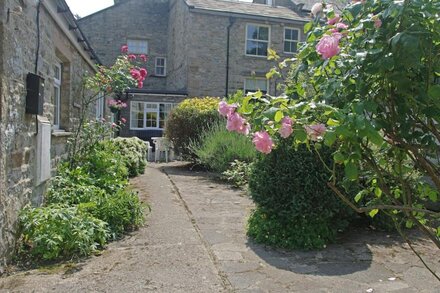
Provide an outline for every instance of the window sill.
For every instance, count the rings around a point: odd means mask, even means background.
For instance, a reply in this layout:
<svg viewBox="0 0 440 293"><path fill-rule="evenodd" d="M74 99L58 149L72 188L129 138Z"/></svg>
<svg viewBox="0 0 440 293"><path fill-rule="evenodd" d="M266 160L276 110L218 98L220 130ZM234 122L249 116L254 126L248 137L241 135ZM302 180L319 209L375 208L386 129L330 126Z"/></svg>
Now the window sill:
<svg viewBox="0 0 440 293"><path fill-rule="evenodd" d="M266 59L269 57L266 55L252 55L244 54L245 57L251 58Z"/></svg>
<svg viewBox="0 0 440 293"><path fill-rule="evenodd" d="M68 132L61 130L55 130L52 132L52 136L57 137L68 137L73 135L73 133L72 132Z"/></svg>

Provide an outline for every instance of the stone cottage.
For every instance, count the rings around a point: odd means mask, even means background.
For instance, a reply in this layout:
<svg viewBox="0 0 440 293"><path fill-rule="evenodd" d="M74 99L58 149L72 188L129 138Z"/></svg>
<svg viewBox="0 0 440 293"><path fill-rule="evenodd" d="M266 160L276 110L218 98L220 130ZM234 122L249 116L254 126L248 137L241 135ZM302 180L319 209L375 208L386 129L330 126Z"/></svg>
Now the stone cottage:
<svg viewBox="0 0 440 293"><path fill-rule="evenodd" d="M78 100L83 76L86 72L92 73L95 69L96 56L79 28L73 16L64 0L1 0L0 5L0 158L0 271L12 252L16 236L17 218L21 208L28 203L41 204L47 181L66 151L66 142L77 120L80 108ZM102 115L104 105L102 100L98 103L97 114Z"/></svg>
<svg viewBox="0 0 440 293"><path fill-rule="evenodd" d="M137 136L145 139L162 134L166 117L174 105L186 97L203 96L226 96L239 90L250 91L260 90L276 96L276 80L266 80L266 74L276 63L267 60L268 48L274 49L282 58L293 57L300 41L304 39L303 25L310 20L310 9L315 1L299 0L255 0L251 3L247 2L216 0L115 0L115 5L79 20L79 24L104 64L111 64L119 53L119 48L126 43L130 52L149 55L148 69L150 74L145 81L143 89L132 89L126 97L128 107L121 112L121 117L127 118L128 122L121 132L122 136Z"/></svg>

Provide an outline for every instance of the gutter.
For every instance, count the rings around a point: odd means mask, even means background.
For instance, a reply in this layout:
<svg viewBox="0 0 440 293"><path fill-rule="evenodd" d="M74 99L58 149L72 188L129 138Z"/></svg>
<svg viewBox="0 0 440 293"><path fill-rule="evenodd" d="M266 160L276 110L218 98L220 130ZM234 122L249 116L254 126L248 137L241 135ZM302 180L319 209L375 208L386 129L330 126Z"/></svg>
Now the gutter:
<svg viewBox="0 0 440 293"><path fill-rule="evenodd" d="M236 19L232 17L229 17L229 24L227 27L227 38L226 57L226 78L225 93L225 97L227 97L229 92L229 71L230 65L229 67L230 59L230 34L231 28L234 23Z"/></svg>

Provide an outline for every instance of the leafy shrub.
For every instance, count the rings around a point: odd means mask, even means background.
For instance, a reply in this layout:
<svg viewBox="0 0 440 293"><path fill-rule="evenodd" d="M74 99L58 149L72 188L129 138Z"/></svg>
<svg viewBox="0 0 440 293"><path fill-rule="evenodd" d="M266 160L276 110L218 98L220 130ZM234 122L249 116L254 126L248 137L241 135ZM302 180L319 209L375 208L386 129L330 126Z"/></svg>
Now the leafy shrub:
<svg viewBox="0 0 440 293"><path fill-rule="evenodd" d="M61 205L50 205L50 206L38 208L26 208L22 211L20 216L21 240L21 246L19 250L22 254L31 256L39 260L52 260L60 258L67 258L85 256L104 246L108 237L107 230L107 224L103 221L96 218L87 213L82 212L75 206L70 207Z"/></svg>
<svg viewBox="0 0 440 293"><path fill-rule="evenodd" d="M226 180L234 185L234 186L239 187L243 187L247 185L249 180L249 178L253 164L252 163L244 162L238 160L234 160L230 165L229 169L223 172L222 174Z"/></svg>
<svg viewBox="0 0 440 293"><path fill-rule="evenodd" d="M140 139L136 137L126 138L119 137L112 140L112 142L115 146L121 156L123 157L126 168L127 166L128 172L130 177L134 177L145 172L146 162L147 147L145 143Z"/></svg>
<svg viewBox="0 0 440 293"><path fill-rule="evenodd" d="M198 142L200 136L207 127L223 120L217 111L219 100L218 98L207 97L205 98L193 98L184 100L181 104L172 110L168 118L166 125L165 134L172 142L176 151L185 158L193 158L193 154L189 148L190 142Z"/></svg>
<svg viewBox="0 0 440 293"><path fill-rule="evenodd" d="M124 160L124 156L119 153L117 147L109 140L104 140L99 143L87 154L82 159L81 168L84 168L84 172L88 173L92 179L92 184L105 190L110 193L116 192L118 190L125 187L128 183L127 179L128 177L128 171Z"/></svg>
<svg viewBox="0 0 440 293"><path fill-rule="evenodd" d="M326 184L330 174L323 168L321 162L315 153L310 152L305 146L300 146L296 152L291 146L291 140L284 140L274 151L254 164L249 181L249 188L251 196L256 204L256 209L249 219L248 226L248 235L252 237L258 242L285 248L298 248L307 249L322 248L325 244L334 240L338 230L347 228L349 210L333 193ZM331 163L331 151L324 147L321 153L322 159L328 163Z"/></svg>
<svg viewBox="0 0 440 293"><path fill-rule="evenodd" d="M124 232L133 230L139 227L143 222L144 217L142 204L140 202L138 195L135 193L124 190L120 190L115 194L104 197L97 198L90 202L84 203L79 205L80 209L89 213L95 217L107 223L111 238L115 239L121 236Z"/></svg>
<svg viewBox="0 0 440 293"><path fill-rule="evenodd" d="M229 168L231 163L237 160L244 162L252 162L257 156L255 148L249 138L243 135L233 132L228 131L223 123L216 123L203 132L198 141L191 143L190 148L197 158L198 162L212 170L221 173L225 171Z"/></svg>

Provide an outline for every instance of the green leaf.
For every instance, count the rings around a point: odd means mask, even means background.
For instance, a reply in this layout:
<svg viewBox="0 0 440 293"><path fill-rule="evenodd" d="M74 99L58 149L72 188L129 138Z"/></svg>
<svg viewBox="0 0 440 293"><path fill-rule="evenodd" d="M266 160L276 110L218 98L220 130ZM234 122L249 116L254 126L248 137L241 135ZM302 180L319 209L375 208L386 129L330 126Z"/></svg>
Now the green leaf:
<svg viewBox="0 0 440 293"><path fill-rule="evenodd" d="M345 173L346 177L350 180L356 180L358 177L358 168L355 163L351 162L353 161L348 161L345 165Z"/></svg>
<svg viewBox="0 0 440 293"><path fill-rule="evenodd" d="M283 119L284 115L282 111L277 111L274 118L275 122L279 122Z"/></svg>
<svg viewBox="0 0 440 293"><path fill-rule="evenodd" d="M440 85L435 85L431 87L428 92L429 97L433 98L434 99L439 99L440 97Z"/></svg>
<svg viewBox="0 0 440 293"><path fill-rule="evenodd" d="M345 160L346 159L344 155L340 152L336 152L333 157L336 163L343 163Z"/></svg>
<svg viewBox="0 0 440 293"><path fill-rule="evenodd" d="M354 199L356 201L354 202L359 202L361 200L364 195L364 191L359 191L361 192L358 192Z"/></svg>
<svg viewBox="0 0 440 293"><path fill-rule="evenodd" d="M299 142L303 142L307 141L307 134L302 128L294 131L295 140Z"/></svg>
<svg viewBox="0 0 440 293"><path fill-rule="evenodd" d="M375 187L374 192L376 196L376 197L380 198L382 194L382 190L378 187Z"/></svg>
<svg viewBox="0 0 440 293"><path fill-rule="evenodd" d="M341 123L337 120L330 118L329 118L327 122L328 125L331 126L339 126L340 124Z"/></svg>
<svg viewBox="0 0 440 293"><path fill-rule="evenodd" d="M332 146L336 140L337 138L336 133L333 131L327 131L325 134L324 138L324 142L326 146Z"/></svg>
<svg viewBox="0 0 440 293"><path fill-rule="evenodd" d="M379 211L378 209L374 209L369 212L369 216L373 218Z"/></svg>
<svg viewBox="0 0 440 293"><path fill-rule="evenodd" d="M313 26L313 22L311 22L307 23L304 27L304 33L308 33L312 28Z"/></svg>

